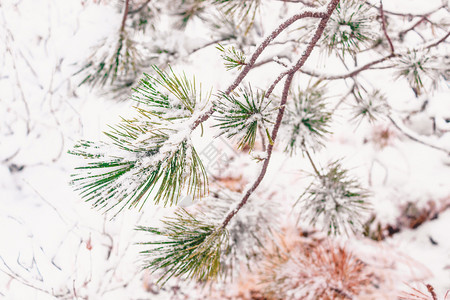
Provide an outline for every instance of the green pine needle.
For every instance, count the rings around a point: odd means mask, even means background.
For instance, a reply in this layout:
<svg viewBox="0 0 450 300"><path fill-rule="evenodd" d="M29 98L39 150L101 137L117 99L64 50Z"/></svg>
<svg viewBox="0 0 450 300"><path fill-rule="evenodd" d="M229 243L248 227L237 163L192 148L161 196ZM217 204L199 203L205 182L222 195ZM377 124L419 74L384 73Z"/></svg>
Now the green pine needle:
<svg viewBox="0 0 450 300"><path fill-rule="evenodd" d="M343 56L346 53L354 54L360 51L362 45L367 44L376 39L373 33L373 27L376 16L370 6L364 3L360 3L356 0L349 0L347 1L341 1L332 15L324 32L323 41L330 53L333 51L341 51Z"/></svg>
<svg viewBox="0 0 450 300"><path fill-rule="evenodd" d="M429 51L422 51L412 50L402 55L396 60L397 78L405 78L417 94L421 94L423 91L427 90L424 83L431 83L431 88L436 88L438 85L440 75L445 78L445 72L448 72L448 68L442 67L442 63L437 60L435 56L430 55Z"/></svg>
<svg viewBox="0 0 450 300"><path fill-rule="evenodd" d="M369 203L366 201L369 195L367 191L361 187L357 180L353 178L349 175L348 171L344 169L339 160L329 164L326 168L321 171L320 176L318 174L311 186L300 196L298 202L301 206L301 212L298 218L308 221L312 225L321 224L324 230L331 234L346 234L359 232L363 231L366 214L369 208Z"/></svg>
<svg viewBox="0 0 450 300"><path fill-rule="evenodd" d="M98 48L93 53L89 61L75 74L82 73L84 77L79 85L86 84L92 86L98 85L103 86L107 84L113 85L116 82L125 82L134 81L138 74L139 69L145 65L145 58L143 52L136 43L125 31L118 33L118 38L111 43L109 40L103 41Z"/></svg>
<svg viewBox="0 0 450 300"><path fill-rule="evenodd" d="M255 18L262 1L260 0L212 0L215 4L219 5L219 8L227 15L235 17L238 21L240 25L245 23L246 29L246 34L250 29L254 23Z"/></svg>
<svg viewBox="0 0 450 300"><path fill-rule="evenodd" d="M304 150L309 149L315 151L323 146L325 137L329 133L329 124L331 119L332 113L327 107L324 96L324 88L317 83L303 91L299 89L297 94L294 94L294 99L288 105L286 109L286 117L284 118L283 125L286 129L288 143L285 150L292 154L298 149Z"/></svg>
<svg viewBox="0 0 450 300"><path fill-rule="evenodd" d="M171 70L169 74L155 67L156 76L145 75L132 98L143 105L136 109L138 114L134 119L123 119L121 123L110 127L110 131L105 134L110 138L110 143L95 143L81 140L69 153L89 159L87 165L76 168L80 173L73 175L73 183L86 201L92 201L94 206L111 209L119 205L121 210L126 207L131 208L139 204L143 205L150 196L156 204L172 205L177 203L179 198L186 193L191 195L194 199L203 198L208 192L208 179L203 165L190 140L190 126L195 118L191 119L197 104L203 101L201 91L197 89L195 79L189 81L185 74L179 76Z"/></svg>
<svg viewBox="0 0 450 300"><path fill-rule="evenodd" d="M224 64L226 68L226 70L230 70L236 68L239 70L244 66L247 65L245 54L240 51L238 51L235 47L227 48L227 49L222 45L220 44L215 48L224 53L220 56L224 59L225 63Z"/></svg>
<svg viewBox="0 0 450 300"><path fill-rule="evenodd" d="M216 279L221 273L221 254L227 251L229 235L227 230L209 222L193 216L183 209L180 209L175 212L175 217L171 218L166 218L162 229L147 227L139 227L138 230L146 231L161 238L160 240L141 244L154 246L151 249L140 252L148 257L145 267L153 272L160 271L161 273L158 283L164 284L173 276L177 277L181 276L198 281L204 281Z"/></svg>
<svg viewBox="0 0 450 300"><path fill-rule="evenodd" d="M357 103L353 108L353 119L359 124L363 119L367 119L370 122L374 122L379 119L387 115L389 111L389 108L386 97L378 90L376 90L371 93L364 96L358 93L356 97Z"/></svg>
<svg viewBox="0 0 450 300"><path fill-rule="evenodd" d="M248 146L250 151L254 148L255 143L259 127L265 132L267 132L266 128L272 121L272 114L274 110L270 108L271 101L266 99L264 91L257 90L256 95L250 87L240 90L231 95L227 95L223 94L216 106L216 110L217 114L214 118L219 122L214 126L219 127L220 131L219 135L225 135L229 138L236 136L240 136L238 144L238 148L242 149Z"/></svg>

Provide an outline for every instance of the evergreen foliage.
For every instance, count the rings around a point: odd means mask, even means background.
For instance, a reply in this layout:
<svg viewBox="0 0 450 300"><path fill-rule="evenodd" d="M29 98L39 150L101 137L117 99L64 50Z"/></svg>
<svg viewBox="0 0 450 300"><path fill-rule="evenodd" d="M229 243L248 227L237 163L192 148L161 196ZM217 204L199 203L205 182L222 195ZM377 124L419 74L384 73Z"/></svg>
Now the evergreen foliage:
<svg viewBox="0 0 450 300"><path fill-rule="evenodd" d="M353 0L347 0L339 3L335 11L331 17L328 25L324 33L323 40L324 45L327 47L329 52L336 51L341 51L343 56L346 53L353 55L361 50L361 45L369 45L375 38L373 29L375 16L370 6L364 2Z"/></svg>
<svg viewBox="0 0 450 300"><path fill-rule="evenodd" d="M84 77L79 85L86 84L93 86L98 85L103 86L107 84L112 85L118 81L122 82L133 81L139 74L139 70L145 66L146 56L145 50L138 44L131 37L126 31L122 31L116 39L107 39L101 42L98 47L94 50L92 55L78 73L82 73Z"/></svg>
<svg viewBox="0 0 450 300"><path fill-rule="evenodd" d="M162 228L139 227L139 229L147 232L160 239L142 244L151 245L150 249L141 252L146 260L145 267L159 275L159 282L163 283L173 276L182 276L200 281L223 279L227 278L233 279L240 269L240 264L244 262L249 266L259 259L264 251L265 239L273 229L269 221L277 211L272 205L253 199L241 214L232 220L227 228L222 227L222 219L232 207L236 205L240 195L227 189L221 188L220 190L212 192L210 196L188 211L182 208L177 209L173 217L168 217L164 220Z"/></svg>
<svg viewBox="0 0 450 300"><path fill-rule="evenodd" d="M255 94L249 85L230 95L222 94L215 108L217 114L215 118L218 122L215 126L219 127L220 131L220 135L225 135L229 138L236 136L239 137L238 147L241 149L248 146L251 151L254 147L257 135L259 130L265 132L269 140L271 140L268 127L272 122L273 108L270 107L271 101L266 98L264 91L257 90Z"/></svg>
<svg viewBox="0 0 450 300"><path fill-rule="evenodd" d="M197 153L190 140L190 135L191 118L198 104L207 101L202 98L201 91L197 90L195 79L189 81L185 75L179 76L172 71L168 73L155 67L157 76L153 77L146 74L132 98L145 106L136 108L138 115L133 119L124 119L120 124L111 127L111 131L106 133L113 144L87 142L83 141L76 145L70 153L84 157L92 160L85 166L76 168L82 173L74 175L73 183L77 185L83 197L88 201L93 201L94 206L108 207L112 208L120 204L121 208L135 206L140 202L144 203L155 189L154 202L158 203L162 201L164 205L175 205L184 192L190 194L195 198L200 198L206 195L208 181L205 169ZM117 201L112 205L108 202Z"/></svg>
<svg viewBox="0 0 450 300"><path fill-rule="evenodd" d="M215 48L224 53L220 56L225 60L224 66L225 64L226 69L229 70L236 68L239 70L244 66L247 64L246 61L245 55L240 51L238 51L235 47L231 47L227 49L222 45L220 44Z"/></svg>
<svg viewBox="0 0 450 300"><path fill-rule="evenodd" d="M353 119L359 124L363 119L367 119L370 122L374 122L384 117L389 111L386 97L378 90L376 90L371 93L363 96L361 93L355 94L357 98L357 103L353 107Z"/></svg>
<svg viewBox="0 0 450 300"><path fill-rule="evenodd" d="M153 271L158 271L163 270L159 282L164 283L173 276L179 276L184 275L190 278L200 281L204 281L217 278L221 271L221 266L220 261L222 253L227 250L228 238L228 234L227 230L197 216L195 217L184 210L180 209L175 213L175 217L163 220L164 225L162 229L147 227L140 227L137 229L159 236L161 240L144 243L146 245L150 245L154 246L151 250L147 250L142 252L150 257L145 267Z"/></svg>
<svg viewBox="0 0 450 300"><path fill-rule="evenodd" d="M429 51L419 51L414 49L400 56L397 60L397 78L405 78L411 87L417 94L421 94L425 87L424 80L431 82L431 88L436 87L440 76L444 75L446 69L439 65L440 64L434 56L430 55Z"/></svg>
<svg viewBox="0 0 450 300"><path fill-rule="evenodd" d="M325 89L319 82L303 90L299 88L296 94L293 95L293 99L286 108L286 115L283 124L288 142L285 150L292 154L298 149L303 151L309 149L315 151L319 149L324 145L324 141L329 131L329 123L331 120L332 112L328 109L324 97Z"/></svg>
<svg viewBox="0 0 450 300"><path fill-rule="evenodd" d="M313 225L318 224L329 234L347 234L359 232L363 227L365 214L369 207L367 200L368 196L368 192L360 186L357 180L353 178L349 175L348 171L344 169L339 160L331 163L317 175L314 181L300 197L298 202L301 207L301 212L299 217Z"/></svg>

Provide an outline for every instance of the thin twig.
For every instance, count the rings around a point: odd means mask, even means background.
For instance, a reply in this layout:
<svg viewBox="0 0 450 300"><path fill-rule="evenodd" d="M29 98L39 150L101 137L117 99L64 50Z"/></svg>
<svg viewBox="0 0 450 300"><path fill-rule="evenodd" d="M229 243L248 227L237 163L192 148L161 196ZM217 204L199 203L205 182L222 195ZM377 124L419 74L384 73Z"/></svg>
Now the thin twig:
<svg viewBox="0 0 450 300"><path fill-rule="evenodd" d="M270 143L267 149L267 156L264 161L261 171L258 177L251 187L247 191L242 199L235 209L234 209L228 214L223 222L221 227L225 228L231 220L237 213L246 203L252 194L260 184L266 174L270 159L273 151L274 143ZM283 94L281 100L280 107L275 125L272 131L272 140L275 141L279 130L284 113L290 86L293 78L293 74L290 74L287 78L284 87Z"/></svg>
<svg viewBox="0 0 450 300"><path fill-rule="evenodd" d="M393 58L397 56L397 54L391 54L389 55L381 58L374 61L368 63L350 72L343 74L335 75L325 74L321 74L311 70L306 70L302 69L301 72L310 76L316 77L327 80L335 80L344 79L348 78L353 77L364 71L369 70L372 66L376 65Z"/></svg>
<svg viewBox="0 0 450 300"><path fill-rule="evenodd" d="M450 150L441 147L433 144L430 142L425 141L406 128L397 121L392 118L392 116L388 116L389 119L397 129L405 135L405 136L414 141L422 144L431 148L444 152L449 155L450 155Z"/></svg>
<svg viewBox="0 0 450 300"><path fill-rule="evenodd" d="M308 159L314 170L316 174L319 178L322 178L322 174L320 173L313 160L312 159L312 158L308 150L304 149L306 150L304 151L306 154Z"/></svg>
<svg viewBox="0 0 450 300"><path fill-rule="evenodd" d="M383 5L383 1L381 0L380 1L380 11L382 27L384 34L389 44L392 55L395 51L392 41L388 34L386 26L386 21L384 13Z"/></svg>
<svg viewBox="0 0 450 300"><path fill-rule="evenodd" d="M450 35L450 31L448 32L447 33L447 34L438 40L434 42L429 45L425 46L425 49L429 49L434 47L445 41Z"/></svg>

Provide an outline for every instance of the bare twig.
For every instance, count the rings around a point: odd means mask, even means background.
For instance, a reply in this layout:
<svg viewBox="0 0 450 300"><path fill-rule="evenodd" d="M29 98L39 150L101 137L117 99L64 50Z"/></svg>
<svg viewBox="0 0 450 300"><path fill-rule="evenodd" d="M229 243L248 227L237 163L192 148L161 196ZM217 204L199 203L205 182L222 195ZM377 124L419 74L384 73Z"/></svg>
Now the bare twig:
<svg viewBox="0 0 450 300"><path fill-rule="evenodd" d="M368 63L354 70L347 73L335 75L325 74L321 74L311 70L306 70L302 69L301 72L310 76L316 77L327 80L336 80L350 78L355 76L364 71L371 69L371 67L376 65L393 58L397 56L396 54L391 54L389 55L381 58L374 61Z"/></svg>
<svg viewBox="0 0 450 300"><path fill-rule="evenodd" d="M383 32L389 44L392 55L395 51L392 41L388 34L386 26L386 21L384 13L383 5L383 1L381 0L380 1L380 13L382 26Z"/></svg>
<svg viewBox="0 0 450 300"><path fill-rule="evenodd" d="M450 35L450 31L448 32L441 38L434 42L433 42L430 44L426 46L425 45L425 49L429 49L435 47L446 40Z"/></svg>
<svg viewBox="0 0 450 300"><path fill-rule="evenodd" d="M422 138L406 128L398 121L395 120L392 116L388 116L389 119L397 129L401 132L407 137L412 140L432 148L443 152L449 155L450 155L450 150L441 147L433 144L431 141L426 141Z"/></svg>

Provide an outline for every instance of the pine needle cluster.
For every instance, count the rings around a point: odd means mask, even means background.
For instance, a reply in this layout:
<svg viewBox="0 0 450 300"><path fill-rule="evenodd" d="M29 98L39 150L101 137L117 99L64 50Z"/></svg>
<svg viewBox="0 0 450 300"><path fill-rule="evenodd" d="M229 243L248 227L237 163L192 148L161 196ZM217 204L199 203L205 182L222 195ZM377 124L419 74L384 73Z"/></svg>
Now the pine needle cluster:
<svg viewBox="0 0 450 300"><path fill-rule="evenodd" d="M100 86L111 85L116 83L125 84L130 81L133 82L140 72L140 69L146 65L147 51L132 38L126 31L122 31L116 36L105 39L96 47L91 56L83 66L77 73L81 73L83 78L79 85L87 84L91 86L100 85Z"/></svg>
<svg viewBox="0 0 450 300"><path fill-rule="evenodd" d="M248 201L246 205L230 222L227 226L229 234L229 246L221 261L224 271L225 276L231 279L237 276L243 265L250 269L256 263L260 260L269 240L272 240L272 233L277 231L277 226L274 221L279 217L279 211L273 203L257 197L253 197ZM198 204L198 210L202 212L211 219L215 219L219 222L240 202L241 194L222 188L211 193L210 197Z"/></svg>
<svg viewBox="0 0 450 300"><path fill-rule="evenodd" d="M245 32L247 33L249 29L253 26L255 19L257 13L262 1L260 0L213 0L215 4L219 4L219 9L223 11L227 15L231 15L238 20L238 26L243 25L245 28Z"/></svg>
<svg viewBox="0 0 450 300"><path fill-rule="evenodd" d="M223 53L221 56L224 60L224 64L227 70L230 70L236 68L239 70L244 66L247 65L246 60L244 53L238 50L234 47L225 48L223 45L219 44L216 48Z"/></svg>
<svg viewBox="0 0 450 300"><path fill-rule="evenodd" d="M322 147L327 134L329 134L329 123L331 120L332 113L327 107L324 96L325 91L324 87L316 84L303 91L299 88L297 93L293 95L293 99L288 104L286 108L286 115L283 122L283 127L287 141L286 151L292 154L299 149L303 151L309 149L316 151Z"/></svg>
<svg viewBox="0 0 450 300"><path fill-rule="evenodd" d="M333 52L342 53L343 56L347 53L353 55L359 52L362 46L371 44L375 40L374 29L377 25L375 21L376 15L371 7L363 1L351 0L344 1L341 1L332 15L328 24L324 32L322 45L328 49L329 53Z"/></svg>
<svg viewBox="0 0 450 300"><path fill-rule="evenodd" d="M242 263L249 267L261 257L265 244L265 239L273 229L272 219L277 210L268 204L252 199L242 213L233 218L226 229L221 226L224 218L230 210L239 200L240 194L227 190L221 189L220 191L212 192L210 196L195 207L190 208L191 213L184 209L178 209L173 217L169 217L164 220L162 228L154 228L142 227L138 229L151 233L153 238L159 238L159 240L145 243L142 245L151 245L152 248L141 252L146 258L145 267L161 276L159 281L163 284L173 276L182 276L187 280L203 281L230 278L236 277Z"/></svg>
<svg viewBox="0 0 450 300"><path fill-rule="evenodd" d="M347 234L359 232L363 227L365 218L365 214L369 207L367 200L368 196L368 192L360 186L357 180L353 178L349 175L348 171L344 169L339 160L329 164L326 169L322 170L316 177L312 184L299 198L298 203L301 207L299 217L313 225L319 225L329 234Z"/></svg>
<svg viewBox="0 0 450 300"><path fill-rule="evenodd" d="M353 111L353 119L359 124L363 119L367 119L369 122L373 122L382 118L389 113L389 108L386 97L378 90L376 90L371 93L364 95L360 93L357 94L356 99L357 104L352 107Z"/></svg>
<svg viewBox="0 0 450 300"><path fill-rule="evenodd" d="M239 137L238 147L241 149L248 147L251 151L254 147L257 136L260 130L265 133L270 142L271 138L267 127L272 123L274 110L271 106L271 101L265 97L265 92L260 90L254 92L250 85L246 88L242 88L230 95L222 94L216 105L216 110L217 114L215 118L217 122L216 127L219 127L220 131L219 135L224 135L230 138L235 136Z"/></svg>
<svg viewBox="0 0 450 300"><path fill-rule="evenodd" d="M140 202L144 203L152 194L155 203L163 202L164 206L176 204L183 193L188 193L194 198L202 198L208 193L206 172L201 161L190 140L190 127L193 121L191 118L198 104L203 102L201 91L197 91L195 79L190 80L184 75L177 75L172 70L168 73L155 67L156 76L145 75L132 98L143 105L137 109L137 116L132 119L125 119L106 133L111 143L95 143L87 141L80 142L70 153L89 159L87 165L76 168L82 172L74 175L73 182L85 200L92 201L94 206L107 207L112 208L120 204L121 208L135 206ZM110 200L117 202L111 206Z"/></svg>
<svg viewBox="0 0 450 300"><path fill-rule="evenodd" d="M222 253L227 252L229 235L227 230L199 216L195 216L182 209L178 209L173 218L165 218L163 228L139 227L139 230L148 232L160 238L160 240L144 243L142 245L151 245L152 249L140 252L148 258L144 267L153 272L158 271L162 272L158 283L163 284L173 276L182 276L199 281L204 281L217 279L221 272L221 264L220 264Z"/></svg>
<svg viewBox="0 0 450 300"><path fill-rule="evenodd" d="M432 55L429 51L423 50L424 51L415 50L407 52L399 57L396 61L396 74L397 78L402 78L406 79L412 89L418 94L422 94L427 88L425 84L426 82L430 89L436 88L439 81L439 77L442 76L445 78L446 73L448 74L450 68L441 62L438 61L436 57Z"/></svg>

